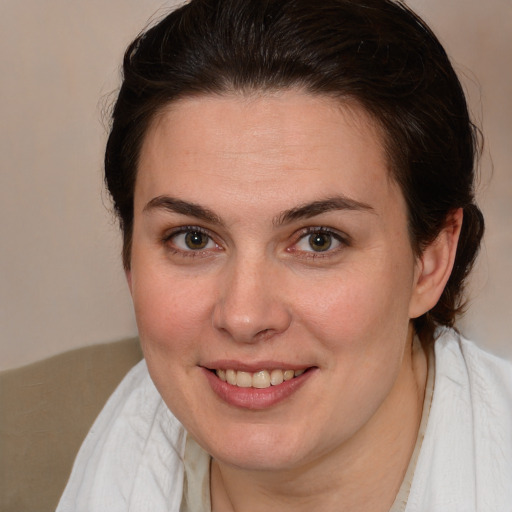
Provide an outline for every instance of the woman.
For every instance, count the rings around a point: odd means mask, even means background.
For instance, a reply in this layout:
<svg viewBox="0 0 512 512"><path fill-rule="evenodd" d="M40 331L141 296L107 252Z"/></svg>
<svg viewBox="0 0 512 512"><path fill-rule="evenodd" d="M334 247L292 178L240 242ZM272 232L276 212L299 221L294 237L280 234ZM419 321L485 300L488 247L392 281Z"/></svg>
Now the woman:
<svg viewBox="0 0 512 512"><path fill-rule="evenodd" d="M452 326L463 305L462 288L478 250L484 222L473 195L476 138L460 84L439 42L423 22L401 4L385 0L267 0L192 0L138 37L125 52L123 84L113 113L113 122L105 156L106 181L120 219L124 240L123 260L133 299L145 361L132 370L105 407L82 447L58 510L245 511L273 510L430 511L509 510L512 504L512 373L509 365L483 353L459 336Z"/></svg>

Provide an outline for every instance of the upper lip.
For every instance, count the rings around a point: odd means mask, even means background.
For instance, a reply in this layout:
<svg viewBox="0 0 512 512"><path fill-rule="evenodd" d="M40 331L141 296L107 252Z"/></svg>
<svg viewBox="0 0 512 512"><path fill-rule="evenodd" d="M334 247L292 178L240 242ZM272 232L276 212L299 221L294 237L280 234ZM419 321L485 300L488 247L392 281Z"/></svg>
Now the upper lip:
<svg viewBox="0 0 512 512"><path fill-rule="evenodd" d="M226 370L230 369L238 371L253 373L264 370L273 370L277 369L284 370L305 370L312 367L312 365L296 363L298 364L270 361L260 361L248 363L232 360L220 360L216 361L210 362L208 364L200 365L209 370Z"/></svg>

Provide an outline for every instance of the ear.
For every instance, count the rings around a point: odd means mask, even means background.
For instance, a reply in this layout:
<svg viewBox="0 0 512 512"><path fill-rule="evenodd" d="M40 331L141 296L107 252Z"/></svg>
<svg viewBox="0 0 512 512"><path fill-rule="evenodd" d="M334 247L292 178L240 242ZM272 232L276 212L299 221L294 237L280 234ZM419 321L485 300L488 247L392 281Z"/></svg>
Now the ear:
<svg viewBox="0 0 512 512"><path fill-rule="evenodd" d="M415 284L410 304L409 313L409 318L416 318L422 315L434 307L438 301L450 276L454 264L457 247L463 219L463 209L459 208L450 212L446 219L445 225L435 240L428 246L424 250L417 261L416 276Z"/></svg>

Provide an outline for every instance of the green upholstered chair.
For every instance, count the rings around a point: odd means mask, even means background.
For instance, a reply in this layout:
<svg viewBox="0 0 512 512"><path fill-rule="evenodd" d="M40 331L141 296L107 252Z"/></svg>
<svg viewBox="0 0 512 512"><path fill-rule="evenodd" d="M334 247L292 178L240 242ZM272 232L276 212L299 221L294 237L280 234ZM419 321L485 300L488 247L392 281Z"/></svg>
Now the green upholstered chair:
<svg viewBox="0 0 512 512"><path fill-rule="evenodd" d="M94 420L110 395L124 376L142 357L137 338L113 343L92 346L70 351L30 365L0 373L0 512L46 512L54 511L69 476L75 455Z"/></svg>

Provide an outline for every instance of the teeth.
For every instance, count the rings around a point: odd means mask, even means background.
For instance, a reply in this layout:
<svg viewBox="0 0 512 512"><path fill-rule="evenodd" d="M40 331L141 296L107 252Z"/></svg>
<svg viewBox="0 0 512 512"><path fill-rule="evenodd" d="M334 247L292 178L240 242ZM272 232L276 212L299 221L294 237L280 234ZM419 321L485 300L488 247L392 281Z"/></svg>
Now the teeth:
<svg viewBox="0 0 512 512"><path fill-rule="evenodd" d="M236 385L236 376L237 372L233 370L227 370L226 373L226 380L229 384L234 385Z"/></svg>
<svg viewBox="0 0 512 512"><path fill-rule="evenodd" d="M284 380L283 371L278 369L271 371L270 377L270 381L271 385L277 385L281 384Z"/></svg>
<svg viewBox="0 0 512 512"><path fill-rule="evenodd" d="M294 370L286 370L283 374L284 381L286 381L290 380L295 376L294 374Z"/></svg>
<svg viewBox="0 0 512 512"><path fill-rule="evenodd" d="M263 370L253 373L252 373L230 369L224 370L220 369L215 371L219 379L230 384L238 387L247 388L251 387L259 389L264 389L272 386L276 386L284 382L292 379L301 375L305 372L305 369L297 370L287 370L275 369L271 371Z"/></svg>
<svg viewBox="0 0 512 512"><path fill-rule="evenodd" d="M262 389L270 387L271 383L270 375L267 371L263 370L252 375L252 387Z"/></svg>
<svg viewBox="0 0 512 512"><path fill-rule="evenodd" d="M236 375L236 384L238 387L242 387L247 388L252 386L252 376L250 373L246 372L238 371Z"/></svg>

